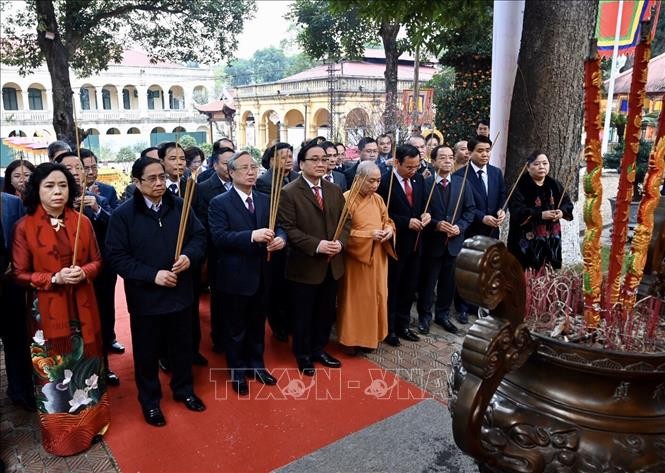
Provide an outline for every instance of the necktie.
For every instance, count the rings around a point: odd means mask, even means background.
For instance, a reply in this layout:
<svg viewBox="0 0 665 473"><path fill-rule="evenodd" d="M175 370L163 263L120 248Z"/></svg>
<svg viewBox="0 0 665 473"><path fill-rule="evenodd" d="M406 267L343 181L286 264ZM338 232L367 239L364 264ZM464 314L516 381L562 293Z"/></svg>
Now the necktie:
<svg viewBox="0 0 665 473"><path fill-rule="evenodd" d="M484 170L479 170L477 171L478 177L482 182L486 193L487 193L488 189L487 190L487 185L484 180L483 177Z"/></svg>
<svg viewBox="0 0 665 473"><path fill-rule="evenodd" d="M225 184L224 182L224 186L227 192L228 191L231 189L232 185L232 183L230 182L226 182Z"/></svg>
<svg viewBox="0 0 665 473"><path fill-rule="evenodd" d="M323 210L324 206L322 195L319 186L313 186L312 188L314 192L317 202L321 210Z"/></svg>
<svg viewBox="0 0 665 473"><path fill-rule="evenodd" d="M169 185L169 190L172 194L177 195L178 195L178 188L177 184L173 183Z"/></svg>
<svg viewBox="0 0 665 473"><path fill-rule="evenodd" d="M413 190L409 179L407 178L408 179L404 179L404 189L407 201L408 201L409 206L413 207Z"/></svg>
<svg viewBox="0 0 665 473"><path fill-rule="evenodd" d="M331 175L328 175L324 176L324 178L325 179L329 182L332 182L332 177Z"/></svg>
<svg viewBox="0 0 665 473"><path fill-rule="evenodd" d="M450 197L450 193L449 182L447 179L443 179L440 183L441 183L442 189L442 195L444 207L447 211L449 203Z"/></svg>
<svg viewBox="0 0 665 473"><path fill-rule="evenodd" d="M250 214L254 214L255 210L252 198L249 195L246 200L247 206L247 208Z"/></svg>
<svg viewBox="0 0 665 473"><path fill-rule="evenodd" d="M155 204L153 203L151 207L151 210L157 213L158 213L160 208L160 204Z"/></svg>

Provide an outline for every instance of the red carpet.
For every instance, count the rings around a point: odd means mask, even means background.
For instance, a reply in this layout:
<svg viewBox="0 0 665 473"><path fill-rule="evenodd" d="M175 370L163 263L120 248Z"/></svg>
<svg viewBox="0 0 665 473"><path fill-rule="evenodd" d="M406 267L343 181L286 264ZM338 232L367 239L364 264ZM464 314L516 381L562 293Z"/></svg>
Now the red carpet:
<svg viewBox="0 0 665 473"><path fill-rule="evenodd" d="M167 427L157 428L144 423L134 382L129 320L121 280L116 291L117 337L127 348L125 355L111 355L111 367L121 377L121 387L110 388L112 421L105 439L123 472L203 472L214 471L237 472L255 472L268 471L286 464L321 447L394 414L418 402L424 395L419 389L388 374L366 359L349 357L336 350L331 342L332 353L343 361L342 370L321 370L314 378L300 377L288 344L278 342L266 334L266 366L279 381L277 386L269 387L250 381L250 397L240 398L225 383L228 379L224 355L214 354L211 349L207 296L201 302L202 351L211 363L207 368L195 367L195 390L209 408L203 413L190 412L181 404L172 400L168 376L161 374L163 395L161 406L167 420Z"/></svg>

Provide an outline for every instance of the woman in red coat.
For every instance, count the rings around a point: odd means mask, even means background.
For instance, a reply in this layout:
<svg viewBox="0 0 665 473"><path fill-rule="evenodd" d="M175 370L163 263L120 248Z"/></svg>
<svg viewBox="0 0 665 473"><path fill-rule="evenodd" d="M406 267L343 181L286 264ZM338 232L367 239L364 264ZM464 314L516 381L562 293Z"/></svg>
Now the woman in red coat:
<svg viewBox="0 0 665 473"><path fill-rule="evenodd" d="M51 453L62 456L75 454L88 449L95 436L105 433L110 421L110 413L104 380L101 336L98 309L92 282L101 269L101 257L90 221L71 207L78 192L73 176L61 164L45 163L38 166L28 182L24 199L27 215L17 223L13 240L12 261L14 275L18 283L33 288L33 300L28 316L29 333L32 338L30 348L44 449ZM79 217L81 219L78 245L75 241Z"/></svg>

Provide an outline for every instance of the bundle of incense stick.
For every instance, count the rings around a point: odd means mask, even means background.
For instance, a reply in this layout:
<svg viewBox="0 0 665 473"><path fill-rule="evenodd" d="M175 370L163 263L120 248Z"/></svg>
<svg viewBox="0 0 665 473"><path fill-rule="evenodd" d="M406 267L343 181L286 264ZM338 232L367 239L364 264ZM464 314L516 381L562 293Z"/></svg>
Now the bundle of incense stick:
<svg viewBox="0 0 665 473"><path fill-rule="evenodd" d="M366 181L366 176L360 177L356 175L349 191L336 229L332 241L338 240L341 234L347 219L350 215L350 210L354 205L361 190Z"/></svg>
<svg viewBox="0 0 665 473"><path fill-rule="evenodd" d="M275 146L275 150L273 160L271 186L270 202L269 223L269 229L274 231L276 223L279 207L279 201L283 185L283 181L286 171L284 164L281 159L277 159L277 146Z"/></svg>
<svg viewBox="0 0 665 473"><path fill-rule="evenodd" d="M427 213L430 205L434 190L435 190L436 185L437 185L435 176L434 175L432 186L430 190L426 204L424 208L423 213ZM418 231L417 237L415 242L414 245L413 251L417 251L416 250L418 246L421 231Z"/></svg>
<svg viewBox="0 0 665 473"><path fill-rule="evenodd" d="M82 217L84 209L85 188L84 181L81 185L82 191L80 198L79 212L77 220L77 227L75 235L74 244L72 263L72 266L76 266L77 262L79 239L81 224ZM74 118L76 142L77 156L81 162L80 151L79 130L77 121L75 115ZM82 177L83 181L85 178L83 175ZM74 115L75 113L75 106L74 108Z"/></svg>
<svg viewBox="0 0 665 473"><path fill-rule="evenodd" d="M180 218L175 254L175 260L177 260L181 253L189 215L192 203L194 191L196 184L197 172L193 172L187 180L186 183L183 206Z"/></svg>

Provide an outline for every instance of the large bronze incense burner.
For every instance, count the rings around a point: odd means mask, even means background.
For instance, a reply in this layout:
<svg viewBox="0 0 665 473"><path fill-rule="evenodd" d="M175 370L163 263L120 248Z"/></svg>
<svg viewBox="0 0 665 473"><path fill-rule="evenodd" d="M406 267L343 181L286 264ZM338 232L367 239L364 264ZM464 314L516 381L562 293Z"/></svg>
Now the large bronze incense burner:
<svg viewBox="0 0 665 473"><path fill-rule="evenodd" d="M465 299L491 310L491 315L478 320L470 329L464 341L462 351L454 357L454 368L451 378L452 399L450 404L455 441L462 450L477 460L483 472L573 472L596 473L633 472L648 473L665 472L665 354L620 353L597 349L577 343L566 343L529 332L523 322L525 310L525 279L519 264L500 241L484 237L475 237L466 241L457 263L456 278L459 292Z"/></svg>

